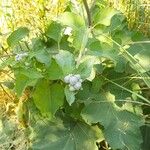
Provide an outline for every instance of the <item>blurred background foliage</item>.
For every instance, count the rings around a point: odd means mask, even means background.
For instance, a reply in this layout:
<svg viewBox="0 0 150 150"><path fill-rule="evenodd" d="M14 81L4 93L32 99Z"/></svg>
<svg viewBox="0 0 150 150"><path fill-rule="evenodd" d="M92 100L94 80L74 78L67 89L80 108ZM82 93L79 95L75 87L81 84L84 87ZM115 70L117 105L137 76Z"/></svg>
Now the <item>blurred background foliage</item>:
<svg viewBox="0 0 150 150"><path fill-rule="evenodd" d="M1 36L1 46L2 44L5 48L6 43L5 42L5 36L6 38L8 34L13 31L19 27L23 26L29 28L32 34L32 37L44 31L46 25L49 21L51 19L55 17L59 14L64 11L65 8L68 1L66 0L18 0L0 0L0 32L3 37Z"/></svg>
<svg viewBox="0 0 150 150"><path fill-rule="evenodd" d="M17 27L24 26L28 27L36 33L37 30L43 30L48 20L52 19L52 18L57 16L62 12L63 12L67 5L70 0L18 0L0 0L0 32L4 33L10 31L14 31ZM146 35L150 36L150 1L148 0L102 0L106 2L106 6L108 2L112 7L114 7L123 13L124 13L127 18L129 26L129 28L141 31L142 32ZM94 2L94 0L88 0L89 3ZM71 0L71 2L77 1L75 0ZM80 1L82 0L77 0Z"/></svg>
<svg viewBox="0 0 150 150"><path fill-rule="evenodd" d="M123 13L124 13L127 18L128 22L128 25L130 29L132 29L140 31L145 34L145 35L150 36L150 0L109 0L110 5L111 5L115 8L119 10Z"/></svg>
<svg viewBox="0 0 150 150"><path fill-rule="evenodd" d="M63 11L66 5L67 1L68 0L18 0L1 0L1 19L2 21L1 32L5 29L13 31L17 28L21 26L25 26L29 28L31 30L40 29L40 30L45 27L47 21L51 19L55 16L56 16Z"/></svg>
<svg viewBox="0 0 150 150"><path fill-rule="evenodd" d="M21 26L24 26L29 28L32 34L32 36L36 36L36 34L37 34L44 31L46 25L49 21L51 19L57 17L60 13L64 11L67 6L68 3L70 2L74 3L76 0L18 0L0 0L0 33L3 34L3 38L12 31L16 29ZM109 5L117 9L123 13L124 13L127 19L129 28L137 31L141 31L143 33L147 36L150 36L150 1L148 0L103 0L106 6ZM96 0L88 0L89 5L95 1ZM1 45L4 41L6 40L1 40ZM82 0L77 0L79 2Z"/></svg>

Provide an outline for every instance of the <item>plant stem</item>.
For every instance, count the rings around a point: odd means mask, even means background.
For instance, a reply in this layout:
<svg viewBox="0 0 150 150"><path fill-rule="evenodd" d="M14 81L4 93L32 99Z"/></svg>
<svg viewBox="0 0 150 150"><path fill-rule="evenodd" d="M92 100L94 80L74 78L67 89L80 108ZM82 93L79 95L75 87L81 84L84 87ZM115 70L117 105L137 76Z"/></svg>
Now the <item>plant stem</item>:
<svg viewBox="0 0 150 150"><path fill-rule="evenodd" d="M118 84L107 78L103 76L103 79L104 77L106 81L108 81L113 84L119 87L124 90L130 92L128 93L134 94L139 98L144 101L148 103L149 105L150 103L150 101L141 95L132 91L131 90L124 87Z"/></svg>
<svg viewBox="0 0 150 150"><path fill-rule="evenodd" d="M83 2L87 15L88 22L89 28L91 26L92 22L91 21L91 17L90 10L88 6L88 4L86 0L83 0Z"/></svg>

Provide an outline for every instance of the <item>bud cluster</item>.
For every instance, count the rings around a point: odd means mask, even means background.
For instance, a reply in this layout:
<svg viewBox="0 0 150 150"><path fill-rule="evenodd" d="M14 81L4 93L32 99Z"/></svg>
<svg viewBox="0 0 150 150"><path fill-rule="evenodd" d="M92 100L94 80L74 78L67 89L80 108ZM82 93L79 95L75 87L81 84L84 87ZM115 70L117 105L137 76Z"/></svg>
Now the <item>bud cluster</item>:
<svg viewBox="0 0 150 150"><path fill-rule="evenodd" d="M72 91L78 90L81 89L82 85L82 80L80 75L79 74L73 75L74 74L71 74L67 75L64 79L65 83L68 83L69 85L69 90Z"/></svg>
<svg viewBox="0 0 150 150"><path fill-rule="evenodd" d="M24 57L28 56L28 53L24 52L26 53L21 53L16 55L15 58L16 61L19 61Z"/></svg>

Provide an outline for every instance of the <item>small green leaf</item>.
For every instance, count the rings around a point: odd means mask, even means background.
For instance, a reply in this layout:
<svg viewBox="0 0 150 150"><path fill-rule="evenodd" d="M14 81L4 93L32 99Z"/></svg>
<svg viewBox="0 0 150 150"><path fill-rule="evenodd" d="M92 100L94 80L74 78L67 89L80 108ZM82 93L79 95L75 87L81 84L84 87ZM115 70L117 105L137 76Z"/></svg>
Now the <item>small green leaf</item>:
<svg viewBox="0 0 150 150"><path fill-rule="evenodd" d="M85 26L85 24L84 19L80 16L74 13L70 12L65 12L60 16L59 20L62 24L73 28L75 29L80 27Z"/></svg>
<svg viewBox="0 0 150 150"><path fill-rule="evenodd" d="M63 70L64 76L69 74L72 73L72 72L75 68L75 59L72 53L68 52L69 51L60 50L58 54L54 56L55 59L57 63L61 68Z"/></svg>
<svg viewBox="0 0 150 150"><path fill-rule="evenodd" d="M32 85L34 85L35 84L37 80L36 79L32 79L23 74L19 73L18 73L16 74L15 75L16 79L15 86L15 90L17 94L18 97L20 97L27 86Z"/></svg>
<svg viewBox="0 0 150 150"><path fill-rule="evenodd" d="M87 31L88 30L84 27L79 27L81 28L76 28L78 29L74 30L73 39L73 45L74 47L78 52L82 47L84 44L84 47L87 42L86 39L89 39L85 36L88 36Z"/></svg>
<svg viewBox="0 0 150 150"><path fill-rule="evenodd" d="M61 24L58 23L54 21L48 26L46 33L46 34L48 37L53 39L58 42L59 40L60 42L61 36L62 27Z"/></svg>
<svg viewBox="0 0 150 150"><path fill-rule="evenodd" d="M66 85L65 90L66 99L70 106L75 100L75 93L69 90L69 89Z"/></svg>
<svg viewBox="0 0 150 150"><path fill-rule="evenodd" d="M110 7L107 7L105 8L100 11L99 12L96 16L94 20L95 20L95 24L102 24L106 26L109 26L111 22L111 18L116 14L118 13L115 9Z"/></svg>
<svg viewBox="0 0 150 150"><path fill-rule="evenodd" d="M18 74L16 77L15 91L16 91L18 96L20 97L22 94L22 93L27 86L29 80L28 77L24 76L26 75Z"/></svg>
<svg viewBox="0 0 150 150"><path fill-rule="evenodd" d="M38 79L43 77L43 76L40 72L35 69L31 68L30 69L26 68L17 68L15 71L16 73L25 75L26 76L31 79Z"/></svg>
<svg viewBox="0 0 150 150"><path fill-rule="evenodd" d="M77 70L77 73L81 75L81 77L83 80L89 77L90 76L92 71L93 65L97 63L97 61L96 57L87 57L83 59L79 66Z"/></svg>
<svg viewBox="0 0 150 150"><path fill-rule="evenodd" d="M63 77L63 72L59 65L58 65L54 59L52 59L51 65L48 67L46 73L47 71L47 78L51 80L55 80L60 79Z"/></svg>
<svg viewBox="0 0 150 150"><path fill-rule="evenodd" d="M8 37L7 42L9 46L13 47L14 46L26 36L30 33L29 32L28 28L24 27L21 27L16 30Z"/></svg>
<svg viewBox="0 0 150 150"><path fill-rule="evenodd" d="M122 30L126 25L123 21L125 20L125 16L122 14L117 14L112 17L110 26L108 28L110 32L113 32L118 30Z"/></svg>
<svg viewBox="0 0 150 150"><path fill-rule="evenodd" d="M53 117L55 113L58 109L59 107L63 105L64 99L64 91L63 87L59 84L57 84L57 83L50 86L50 84L48 80L43 79L39 81L36 86L35 90L33 94L33 98L36 106L40 111L43 115L48 115L49 117Z"/></svg>
<svg viewBox="0 0 150 150"><path fill-rule="evenodd" d="M50 66L51 62L51 57L46 51L42 50L35 52L32 53L32 57L33 55L37 60L37 61L42 63L46 65L47 67Z"/></svg>

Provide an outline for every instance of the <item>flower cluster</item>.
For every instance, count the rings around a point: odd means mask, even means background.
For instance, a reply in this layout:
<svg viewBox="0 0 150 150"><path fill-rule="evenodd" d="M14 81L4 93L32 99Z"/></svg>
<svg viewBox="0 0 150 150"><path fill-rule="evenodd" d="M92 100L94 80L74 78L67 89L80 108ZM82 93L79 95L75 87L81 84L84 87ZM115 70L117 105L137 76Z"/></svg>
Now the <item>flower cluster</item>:
<svg viewBox="0 0 150 150"><path fill-rule="evenodd" d="M24 52L26 53L17 54L15 57L15 60L18 61L19 61L24 57L28 56L28 53Z"/></svg>
<svg viewBox="0 0 150 150"><path fill-rule="evenodd" d="M66 27L64 31L64 35L66 35L71 36L72 34L72 28L70 27Z"/></svg>
<svg viewBox="0 0 150 150"><path fill-rule="evenodd" d="M71 74L67 75L64 79L65 83L69 83L69 90L72 91L78 90L81 89L82 85L82 80L80 75L79 74L73 75L74 74Z"/></svg>

